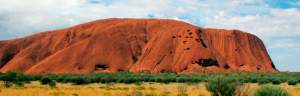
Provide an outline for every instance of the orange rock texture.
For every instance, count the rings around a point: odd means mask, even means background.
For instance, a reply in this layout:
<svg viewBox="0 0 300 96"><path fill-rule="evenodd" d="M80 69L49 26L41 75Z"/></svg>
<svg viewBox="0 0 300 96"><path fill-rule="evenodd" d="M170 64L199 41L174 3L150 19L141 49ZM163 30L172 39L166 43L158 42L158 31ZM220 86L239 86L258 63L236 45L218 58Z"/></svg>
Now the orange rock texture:
<svg viewBox="0 0 300 96"><path fill-rule="evenodd" d="M95 21L87 23L64 29L44 32L21 38L10 40L0 41L0 72L18 71L22 71L28 74L45 74L52 73L56 74L65 73L76 73L111 72L125 71L136 72L148 72L152 73L169 72L184 73L213 72L244 71L251 72L255 71L264 72L275 72L277 71L266 50L262 41L254 35L236 30L230 30L203 28L199 27L180 21L164 19L129 19L114 18Z"/></svg>

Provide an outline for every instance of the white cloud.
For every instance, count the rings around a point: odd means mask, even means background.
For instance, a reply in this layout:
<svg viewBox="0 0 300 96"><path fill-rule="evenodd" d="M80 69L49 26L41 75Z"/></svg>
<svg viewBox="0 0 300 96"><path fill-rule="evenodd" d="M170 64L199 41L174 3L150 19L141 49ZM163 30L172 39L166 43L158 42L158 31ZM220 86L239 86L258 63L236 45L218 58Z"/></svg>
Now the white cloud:
<svg viewBox="0 0 300 96"><path fill-rule="evenodd" d="M284 39L286 40L277 40L273 42L273 44L268 48L297 48L298 47L299 49L300 45L300 40L288 39Z"/></svg>
<svg viewBox="0 0 300 96"><path fill-rule="evenodd" d="M145 17L150 14L153 14L158 17L165 18L177 18L176 14L177 15L186 13L184 11L195 10L190 7L182 8L184 7L172 6L172 5L176 4L170 1L158 1L154 2L151 0L130 0L126 1L124 0L116 1L111 4L93 3L87 1L89 0L25 0L0 0L0 21L1 19L0 26L2 30L1 34L7 34L9 33L14 34L17 36L22 36L30 34L34 32L44 31L54 29L66 27L81 23L103 18L123 17L140 18Z"/></svg>
<svg viewBox="0 0 300 96"><path fill-rule="evenodd" d="M0 23L5 30L5 32L11 32L18 35L19 34L22 36L33 32L44 31L51 29L61 28L97 19L116 17L122 17L141 18L146 17L150 14L156 17L161 18L179 19L185 21L197 24L200 23L208 27L214 27L234 29L239 29L259 35L260 37L275 36L287 36L300 35L300 31L294 31L296 30L300 30L300 22L296 22L300 19L300 11L296 9L279 9L271 8L261 0L225 0L221 1L217 0L191 0L187 2L184 0L177 0L173 1L161 0L153 2L152 0L116 0L109 4L105 3L91 3L86 0L12 0L0 0L0 18L6 18Z"/></svg>
<svg viewBox="0 0 300 96"><path fill-rule="evenodd" d="M274 9L276 8L270 10L268 14L259 14L243 16L238 15L234 16L227 16L223 14L216 15L214 18L207 18L203 20L205 21L207 25L205 26L212 27L216 27L234 29L238 29L253 33L260 36L261 37L275 37L280 36L278 37L287 36L291 36L300 35L300 26L300 22L297 20L300 20L300 11L296 9Z"/></svg>

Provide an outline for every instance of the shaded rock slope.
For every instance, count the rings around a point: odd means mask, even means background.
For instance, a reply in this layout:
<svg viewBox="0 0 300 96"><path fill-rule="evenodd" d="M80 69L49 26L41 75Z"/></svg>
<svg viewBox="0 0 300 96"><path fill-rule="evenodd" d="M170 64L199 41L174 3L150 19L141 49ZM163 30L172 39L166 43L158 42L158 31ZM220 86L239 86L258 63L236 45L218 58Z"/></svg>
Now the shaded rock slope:
<svg viewBox="0 0 300 96"><path fill-rule="evenodd" d="M203 28L192 25L184 22L165 19L129 19L114 18L99 20L87 23L64 29L44 32L21 38L10 40L0 41L0 72L17 71L22 71L27 74L68 73L82 73L105 72L116 72L120 71L141 72L149 72L153 73L166 72L187 73L204 72L247 71L275 72L277 71L266 50L262 41L254 35L236 30L230 30Z"/></svg>

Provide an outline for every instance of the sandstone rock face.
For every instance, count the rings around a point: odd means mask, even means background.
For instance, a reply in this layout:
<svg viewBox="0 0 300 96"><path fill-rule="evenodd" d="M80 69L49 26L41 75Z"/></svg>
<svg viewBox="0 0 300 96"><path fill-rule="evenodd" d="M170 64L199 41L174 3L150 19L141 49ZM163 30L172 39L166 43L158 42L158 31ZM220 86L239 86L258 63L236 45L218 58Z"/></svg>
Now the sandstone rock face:
<svg viewBox="0 0 300 96"><path fill-rule="evenodd" d="M39 33L26 37L12 40L0 41L0 72L17 71L22 71L27 74L68 73L81 73L104 72L116 72L120 71L143 72L149 72L153 73L166 72L186 73L203 72L246 71L276 72L277 71L270 58L266 50L262 41L254 35L236 30L210 29L198 27L184 22L164 19L124 19L115 18L111 19L105 19L87 23L64 29Z"/></svg>

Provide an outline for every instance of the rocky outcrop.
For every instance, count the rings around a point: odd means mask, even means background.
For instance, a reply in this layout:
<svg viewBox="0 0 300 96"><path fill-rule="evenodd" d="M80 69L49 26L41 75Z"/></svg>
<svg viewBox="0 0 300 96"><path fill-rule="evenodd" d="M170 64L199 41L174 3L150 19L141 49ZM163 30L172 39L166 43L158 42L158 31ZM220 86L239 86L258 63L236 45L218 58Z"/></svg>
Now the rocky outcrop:
<svg viewBox="0 0 300 96"><path fill-rule="evenodd" d="M0 72L17 71L23 71L28 74L64 73L81 73L104 72L130 71L133 72L151 72L155 73L162 72L190 73L197 72L213 72L236 71L248 71L277 72L266 50L262 41L254 35L236 30L230 30L203 28L198 27L184 22L164 19L122 19L115 18L111 19L105 19L87 23L64 29L39 33L26 37L12 40L0 41Z"/></svg>

